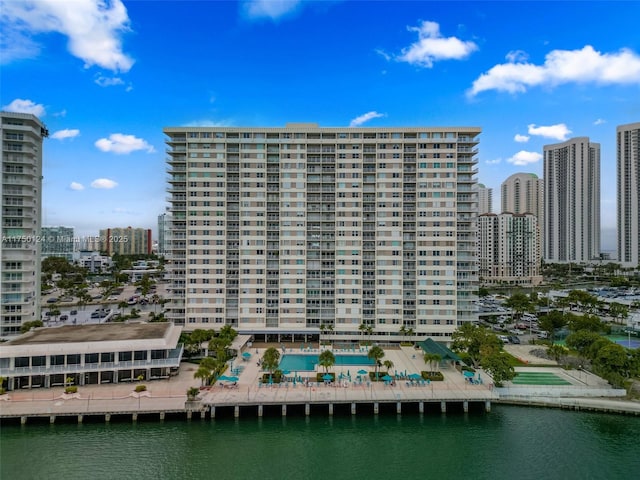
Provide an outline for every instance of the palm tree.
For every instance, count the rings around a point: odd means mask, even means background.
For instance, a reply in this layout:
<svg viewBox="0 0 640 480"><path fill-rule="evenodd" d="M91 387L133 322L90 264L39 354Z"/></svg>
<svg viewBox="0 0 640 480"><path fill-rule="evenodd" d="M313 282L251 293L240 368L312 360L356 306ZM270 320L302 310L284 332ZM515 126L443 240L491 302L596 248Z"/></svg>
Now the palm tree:
<svg viewBox="0 0 640 480"><path fill-rule="evenodd" d="M328 326L327 324L327 330L329 333L330 331L332 335L334 330L334 326L333 324L329 324Z"/></svg>
<svg viewBox="0 0 640 480"><path fill-rule="evenodd" d="M394 368L394 362L390 360L385 360L383 363L384 366L389 374L390 370Z"/></svg>
<svg viewBox="0 0 640 480"><path fill-rule="evenodd" d="M406 334L407 334L407 330L405 325L404 324L402 325L401 326L399 330L400 335L401 334L402 339L402 343L404 343Z"/></svg>
<svg viewBox="0 0 640 480"><path fill-rule="evenodd" d="M372 335L374 330L373 326L369 325L367 325L366 329L368 336L368 343L371 344L371 335Z"/></svg>
<svg viewBox="0 0 640 480"><path fill-rule="evenodd" d="M434 353L425 353L423 357L424 362L429 365L430 370L428 371L432 372L436 372L437 366L441 359L441 355ZM436 369L434 369L434 364L436 367Z"/></svg>
<svg viewBox="0 0 640 480"><path fill-rule="evenodd" d="M325 369L325 373L328 373L329 368L335 365L336 360L334 354L330 350L326 350L321 352L319 356L318 363L321 366Z"/></svg>
<svg viewBox="0 0 640 480"><path fill-rule="evenodd" d="M120 303L119 301L118 308L120 309L121 313L121 315L124 315L124 309L128 307L128 303L125 301L121 301Z"/></svg>
<svg viewBox="0 0 640 480"><path fill-rule="evenodd" d="M320 328L320 345L322 345L322 337L325 332L326 332L327 326L326 324L322 323L319 328Z"/></svg>
<svg viewBox="0 0 640 480"><path fill-rule="evenodd" d="M415 332L413 328L409 327L406 331L406 335L411 339L413 336ZM411 340L412 345L413 344L413 340Z"/></svg>
<svg viewBox="0 0 640 480"><path fill-rule="evenodd" d="M362 338L367 330L367 325L365 323L361 323L358 328L361 333Z"/></svg>
<svg viewBox="0 0 640 480"><path fill-rule="evenodd" d="M262 359L262 364L263 368L269 371L270 375L273 374L274 370L278 367L280 358L280 352L274 347L269 347L264 353Z"/></svg>
<svg viewBox="0 0 640 480"><path fill-rule="evenodd" d="M372 347L369 351L367 356L375 362L375 369L376 379L378 376L378 368L381 363L382 358L385 356L384 350L380 347L376 345Z"/></svg>

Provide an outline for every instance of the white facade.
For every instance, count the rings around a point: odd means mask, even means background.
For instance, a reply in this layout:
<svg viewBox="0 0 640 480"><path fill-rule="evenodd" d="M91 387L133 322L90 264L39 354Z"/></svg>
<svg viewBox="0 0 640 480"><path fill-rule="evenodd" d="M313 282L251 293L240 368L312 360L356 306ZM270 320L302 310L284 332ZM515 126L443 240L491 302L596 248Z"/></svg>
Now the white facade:
<svg viewBox="0 0 640 480"><path fill-rule="evenodd" d="M618 126L616 130L617 148L617 230L618 234L617 243L618 260L625 267L638 267L640 263L640 122Z"/></svg>
<svg viewBox="0 0 640 480"><path fill-rule="evenodd" d="M167 251L168 240L170 235L171 221L171 217L170 213L164 213L158 216L158 241L157 254L163 256Z"/></svg>
<svg viewBox="0 0 640 480"><path fill-rule="evenodd" d="M589 141L589 137L577 137L561 143L544 146L544 236L544 261L551 263L589 263L600 256L600 145Z"/></svg>
<svg viewBox="0 0 640 480"><path fill-rule="evenodd" d="M318 334L321 325L332 325L334 339L358 341L361 323L374 328L374 338L398 340L400 327L413 328L417 335L449 338L458 324L478 318L474 303L477 280L476 250L477 191L476 162L479 128L320 128L315 124L289 124L284 128L165 128L169 152L172 229L168 257L172 288L169 318L189 330L230 324L242 333Z"/></svg>
<svg viewBox="0 0 640 480"><path fill-rule="evenodd" d="M22 323L40 318L40 265L41 231L42 155L43 138L49 135L47 130L37 117L29 114L1 112L0 134L2 138L2 153L1 157L2 181L0 188L0 196L2 200L2 213L0 217L2 228L2 240L0 258L0 295L1 299L0 328L0 337L10 336L19 334Z"/></svg>
<svg viewBox="0 0 640 480"><path fill-rule="evenodd" d="M529 213L535 215L537 220L539 252L544 252L544 234L543 230L544 220L544 209L543 180L533 173L516 173L507 178L501 185L501 212L510 212L516 214L522 214Z"/></svg>
<svg viewBox="0 0 640 480"><path fill-rule="evenodd" d="M537 285L543 281L540 272L541 257L537 237L537 220L534 214L521 214L503 213L498 215L488 214L479 216L478 226L479 238L479 274L484 284Z"/></svg>
<svg viewBox="0 0 640 480"><path fill-rule="evenodd" d="M489 188L482 184L478 184L478 213L479 215L493 212L493 189Z"/></svg>

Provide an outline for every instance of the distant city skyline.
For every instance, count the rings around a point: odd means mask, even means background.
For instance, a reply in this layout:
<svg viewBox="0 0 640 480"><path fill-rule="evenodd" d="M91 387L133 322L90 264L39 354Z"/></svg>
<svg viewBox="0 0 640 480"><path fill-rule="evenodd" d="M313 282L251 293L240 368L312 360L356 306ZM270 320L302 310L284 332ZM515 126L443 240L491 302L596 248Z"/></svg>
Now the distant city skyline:
<svg viewBox="0 0 640 480"><path fill-rule="evenodd" d="M96 235L105 224L152 229L157 239L157 217L166 210L166 162L164 126L283 126L288 122L316 121L321 126L482 126L478 181L497 192L502 182L516 172L530 172L542 177L543 145L585 135L602 146L601 208L608 213L616 209L616 127L640 119L640 37L636 34L640 3L586 2L577 7L574 2L371 2L271 2L264 0L232 2L196 2L197 13L175 1L155 2L152 9L146 2L79 0L73 18L55 0L0 1L4 36L0 52L3 86L0 96L1 109L36 114L52 133L44 145L42 226L73 225L77 236ZM602 250L616 250L616 215L602 215ZM581 28L557 28L568 18Z"/></svg>

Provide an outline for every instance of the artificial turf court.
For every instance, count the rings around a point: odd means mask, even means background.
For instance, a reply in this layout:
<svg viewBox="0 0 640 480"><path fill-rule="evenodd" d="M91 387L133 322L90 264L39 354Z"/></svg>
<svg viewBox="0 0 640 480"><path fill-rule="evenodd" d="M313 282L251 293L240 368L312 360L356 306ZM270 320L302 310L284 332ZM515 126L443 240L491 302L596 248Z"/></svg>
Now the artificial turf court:
<svg viewBox="0 0 640 480"><path fill-rule="evenodd" d="M546 385L553 386L572 385L570 382L551 372L517 372L516 377L511 382L515 385Z"/></svg>

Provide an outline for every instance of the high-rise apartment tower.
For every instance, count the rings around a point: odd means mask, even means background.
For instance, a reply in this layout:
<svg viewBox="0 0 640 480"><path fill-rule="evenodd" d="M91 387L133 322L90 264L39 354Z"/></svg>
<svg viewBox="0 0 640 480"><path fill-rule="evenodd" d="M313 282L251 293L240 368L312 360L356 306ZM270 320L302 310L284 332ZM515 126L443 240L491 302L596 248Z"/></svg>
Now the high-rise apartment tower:
<svg viewBox="0 0 640 480"><path fill-rule="evenodd" d="M356 342L370 326L372 340L400 340L400 330L412 329L416 337L432 336L447 340L458 325L476 319L477 257L476 229L477 213L476 151L480 129L473 127L320 128L315 124L289 124L284 128L194 128L180 127L163 129L167 136L172 227L168 256L172 287L168 317L188 328L217 328L226 323L242 332L298 340L327 329L337 341Z"/></svg>
<svg viewBox="0 0 640 480"><path fill-rule="evenodd" d="M640 263L640 122L618 126L616 130L617 150L617 244L618 260L626 267L638 267Z"/></svg>
<svg viewBox="0 0 640 480"><path fill-rule="evenodd" d="M544 261L552 263L589 263L600 256L600 145L589 141L589 137L577 137L561 143L544 146L544 247Z"/></svg>
<svg viewBox="0 0 640 480"><path fill-rule="evenodd" d="M2 181L0 189L0 196L2 200L2 212L0 216L2 228L2 241L0 249L0 337L19 335L21 326L25 322L40 319L40 269L42 158L43 138L48 136L47 130L38 118L30 114L1 112L0 133L2 140L2 152L1 159Z"/></svg>

